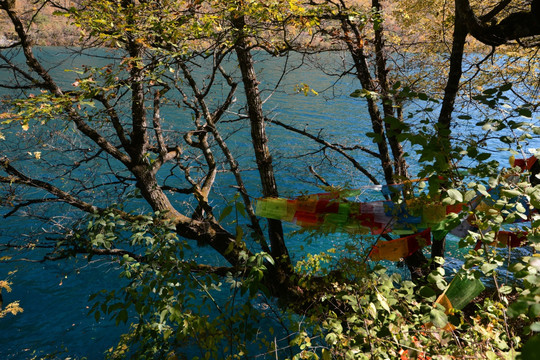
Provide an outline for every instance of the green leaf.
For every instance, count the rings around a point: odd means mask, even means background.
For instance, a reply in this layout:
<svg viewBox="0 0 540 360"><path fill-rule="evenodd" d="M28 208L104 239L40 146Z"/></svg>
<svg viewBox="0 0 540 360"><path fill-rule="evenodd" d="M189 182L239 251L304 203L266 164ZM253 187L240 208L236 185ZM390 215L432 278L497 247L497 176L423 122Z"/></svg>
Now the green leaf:
<svg viewBox="0 0 540 360"><path fill-rule="evenodd" d="M378 300L381 305L382 308L387 311L390 312L390 308L386 299L381 293L377 292L377 294L376 295Z"/></svg>
<svg viewBox="0 0 540 360"><path fill-rule="evenodd" d="M119 324L119 322L123 322L124 324L127 322L128 318L128 314L127 310L123 309L118 314L116 318L116 323Z"/></svg>
<svg viewBox="0 0 540 360"><path fill-rule="evenodd" d="M244 203L240 202L236 202L235 205L236 208L239 213L244 217L246 217L246 215Z"/></svg>
<svg viewBox="0 0 540 360"><path fill-rule="evenodd" d="M336 334L334 333L330 333L326 335L325 340L328 344L333 345L337 343L338 339Z"/></svg>
<svg viewBox="0 0 540 360"><path fill-rule="evenodd" d="M490 263L486 263L481 266L482 273L483 272L485 273L483 274L488 274L492 271L498 267L498 265L496 264Z"/></svg>
<svg viewBox="0 0 540 360"><path fill-rule="evenodd" d="M537 334L530 338L523 346L521 350L521 356L522 357L518 358L522 360L537 359L538 355L538 349L540 349L540 334Z"/></svg>
<svg viewBox="0 0 540 360"><path fill-rule="evenodd" d="M508 189L503 189L502 191L501 189L501 194L504 196L511 198L516 197L522 194L523 193L518 190Z"/></svg>
<svg viewBox="0 0 540 360"><path fill-rule="evenodd" d="M322 351L322 360L331 360L332 356L331 357L331 352L327 349L324 348ZM331 344L333 343L328 342Z"/></svg>
<svg viewBox="0 0 540 360"><path fill-rule="evenodd" d="M463 196L461 192L455 189L449 189L447 192L450 198L451 198L457 202L461 203L462 201L463 203Z"/></svg>
<svg viewBox="0 0 540 360"><path fill-rule="evenodd" d="M350 94L350 97L357 98L361 97L363 93L364 92L360 89L356 89L353 93Z"/></svg>
<svg viewBox="0 0 540 360"><path fill-rule="evenodd" d="M527 301L517 300L508 307L508 313L509 317L514 318L519 316L519 315L527 313L528 309L528 305Z"/></svg>
<svg viewBox="0 0 540 360"><path fill-rule="evenodd" d="M532 318L538 318L536 317L540 316L540 304L536 303L537 304L532 304L529 309L529 317Z"/></svg>
<svg viewBox="0 0 540 360"><path fill-rule="evenodd" d="M376 319L377 317L377 310L375 306L371 301L368 306L368 311L370 315L371 315L373 319Z"/></svg>
<svg viewBox="0 0 540 360"><path fill-rule="evenodd" d="M223 210L219 218L219 220L220 222L224 220L232 211L232 209L233 209L231 205L227 205Z"/></svg>
<svg viewBox="0 0 540 360"><path fill-rule="evenodd" d="M512 83L508 83L503 85L498 89L503 92L507 91L511 89L513 84Z"/></svg>
<svg viewBox="0 0 540 360"><path fill-rule="evenodd" d="M433 298L436 296L436 292L429 286L422 286L420 289L419 293L422 297L427 298Z"/></svg>
<svg viewBox="0 0 540 360"><path fill-rule="evenodd" d="M534 332L540 332L540 322L537 321L530 325L530 330Z"/></svg>
<svg viewBox="0 0 540 360"><path fill-rule="evenodd" d="M236 228L236 241L238 242L242 240L244 233L242 227L239 225L237 225Z"/></svg>
<svg viewBox="0 0 540 360"><path fill-rule="evenodd" d="M491 154L487 153L483 153L479 154L476 158L477 161L481 162L486 160L490 158L491 156Z"/></svg>
<svg viewBox="0 0 540 360"><path fill-rule="evenodd" d="M530 109L526 108L519 108L518 111L519 115L524 117L531 118L532 116L532 111Z"/></svg>
<svg viewBox="0 0 540 360"><path fill-rule="evenodd" d="M472 190L468 190L465 194L464 199L465 202L469 202L475 198L476 196L476 191L471 189Z"/></svg>
<svg viewBox="0 0 540 360"><path fill-rule="evenodd" d="M445 327L448 323L448 318L444 311L435 308L430 311L430 322L434 324L436 327L441 328Z"/></svg>

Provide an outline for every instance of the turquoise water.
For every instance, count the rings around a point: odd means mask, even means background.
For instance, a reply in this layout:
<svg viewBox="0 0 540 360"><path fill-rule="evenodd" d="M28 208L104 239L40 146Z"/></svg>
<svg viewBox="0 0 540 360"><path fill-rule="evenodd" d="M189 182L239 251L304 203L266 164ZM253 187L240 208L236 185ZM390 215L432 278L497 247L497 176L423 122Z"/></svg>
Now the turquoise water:
<svg viewBox="0 0 540 360"><path fill-rule="evenodd" d="M44 252L20 253L4 248L0 256L10 255L19 260L0 264L0 279L8 278L13 282L11 294L4 293L4 304L18 299L24 312L15 316L8 316L0 321L0 359L26 359L52 353L63 359L69 356L96 359L103 358L103 353L115 344L125 327L116 327L112 321L104 317L98 322L87 314L91 305L88 301L89 295L99 290L119 287L118 265L108 259L95 259L90 263L83 258L54 262L29 262L24 259L39 260ZM335 79L324 76L317 69L305 70L288 75L265 105L270 117L322 135L331 141L339 141L345 145L373 145L364 135L369 123L360 100L348 97L356 85L342 80L330 93L323 90L333 85ZM321 192L308 169L306 157L296 156L319 149L317 145L274 125L268 125L268 130L279 188L282 195L292 197L304 192ZM23 153L15 157L24 170L33 174L44 173L44 179L62 186L58 170L50 164L73 161L69 152L59 152L54 148L41 148L31 140L36 133L45 140L51 141L59 147L69 145L77 139L73 130L51 122L48 130L32 126L28 132L22 132L16 137L8 137L1 152ZM46 48L37 52L51 65L61 60L60 65L51 69L52 74L61 78L63 85L69 87L76 77L73 72L63 72L63 68L80 68L84 64L97 66L107 64L115 54L101 51L92 53L101 57L79 57L57 48ZM365 183L366 179L341 162L330 152L310 156L319 166L318 171L329 181L337 185L357 186ZM338 234L308 243L303 236L289 237L287 241L292 258L299 261L306 252L317 253L344 243L348 237ZM245 121L222 124L228 130L237 132L227 141L229 145L243 166L253 168L249 130ZM20 217L14 216L0 220L0 238L3 242L24 240L21 236L38 231L43 224ZM264 96L270 95L282 70L284 59L259 62L259 70L265 74L260 88L266 89ZM181 132L190 116L172 105L162 107L162 115L168 127ZM214 189L218 209L234 193L232 177L225 174ZM252 196L260 195L258 173L252 170L242 173ZM81 179L103 176L98 169L81 165L76 175ZM208 248L195 249L196 255L210 262L214 260L224 262ZM304 82L318 92L320 96L296 94L295 86ZM379 170L376 162L358 153L357 158L376 175ZM55 206L48 214L77 215L69 207ZM42 151L42 161L37 161L26 154L37 150ZM377 198L380 194L368 193L366 199ZM332 58L324 57L319 60L329 62L333 67ZM287 232L297 230L292 226L286 225ZM240 93L236 109L242 106ZM76 146L88 146L83 139ZM108 170L102 161L100 170ZM234 120L236 115L230 114L227 119ZM3 96L17 96L14 92ZM120 194L113 194L106 201ZM34 196L43 196L39 191ZM92 198L92 193L83 195ZM1 215L10 210L3 209Z"/></svg>
<svg viewBox="0 0 540 360"><path fill-rule="evenodd" d="M8 316L0 321L0 359L24 359L55 352L60 358L85 356L91 359L101 359L104 351L116 343L119 335L125 328L116 326L106 317L97 322L88 315L88 296L98 290L115 288L120 284L117 265L105 259L95 259L91 262L81 258L58 262L31 262L21 259L27 255L3 248L0 257L9 255L20 261L0 263L0 279L9 278L13 283L13 292L4 295L4 304L18 299L25 312L16 316ZM306 66L303 70L289 73L279 88L264 105L270 116L315 134L320 132L327 140L349 146L359 145L374 148L370 140L363 134L370 130L370 122L362 99L352 98L348 95L359 86L352 78L345 78L335 83L336 79L325 75L315 68ZM366 178L329 151L316 153L307 157L300 155L315 152L319 147L311 141L286 131L270 123L267 128L281 196L294 197L303 192L320 192L315 179L308 171L309 161L320 165L317 171L332 184L355 187L367 184ZM108 63L115 54L101 51L94 52L101 57L73 57L57 48L42 49L41 55L51 64L61 60L63 64L50 70L53 74L60 76L67 87L73 80L75 74L63 72L63 67L78 68L83 64L100 65ZM304 236L291 236L286 240L293 260L300 260L304 254L321 252L333 247L339 247L350 240L346 235L338 234L308 242ZM249 130L245 121L237 121L222 125L231 132L236 131L228 141L243 167L254 167L250 153ZM33 230L39 230L40 225L24 218L11 217L0 219L0 242L25 240L23 236ZM273 59L258 63L263 76L261 86L269 96L283 70L284 59ZM168 126L181 133L185 121L189 121L189 115L170 104L161 110ZM49 181L60 181L55 169L46 162L40 162L24 157L18 157L25 169L34 173L43 172ZM224 174L221 181L214 189L216 206L220 207L234 193L232 177ZM261 193L257 171L245 171L243 175L251 193L256 197ZM377 161L357 151L354 156L378 178L382 178ZM53 162L70 161L70 153L58 153L53 149L41 149L43 158ZM43 133L43 137L57 142L70 141L71 128ZM339 65L340 55L334 54L313 59L325 65L327 69ZM11 143L1 150L7 152L16 147L27 146L26 151L36 151L24 138L17 138L17 144ZM297 94L294 86L304 83L318 92L318 96ZM82 166L78 171L81 179L92 178L99 169ZM217 255L204 248L195 250L201 258L220 260ZM358 200L370 201L382 198L379 193L368 191ZM58 207L49 214L78 215L64 207ZM456 242L449 243L449 256L457 251ZM31 260L38 260L43 252L31 254ZM302 59L296 57L290 60L290 64L299 64ZM286 224L286 230L291 232L296 228ZM235 108L241 107L241 93ZM230 114L227 119L234 120L236 115ZM83 140L76 146L86 146ZM0 216L9 210L1 209ZM93 194L81 194L90 198ZM122 193L114 194L120 199Z"/></svg>

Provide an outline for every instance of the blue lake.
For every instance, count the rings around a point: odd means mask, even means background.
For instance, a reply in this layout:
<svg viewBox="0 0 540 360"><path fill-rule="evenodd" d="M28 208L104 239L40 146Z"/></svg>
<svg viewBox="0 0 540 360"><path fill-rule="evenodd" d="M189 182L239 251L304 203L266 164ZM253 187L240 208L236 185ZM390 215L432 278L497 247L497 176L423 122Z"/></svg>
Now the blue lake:
<svg viewBox="0 0 540 360"><path fill-rule="evenodd" d="M18 299L24 311L16 316L8 316L0 320L0 359L26 359L50 353L58 353L59 358L74 357L103 358L103 353L117 342L119 335L126 327L117 327L106 317L97 323L92 316L87 316L89 308L88 296L101 289L111 289L119 286L118 265L105 259L95 259L91 262L81 258L55 262L37 262L23 261L23 256L37 260L44 252L38 249L31 255L4 248L0 256L12 256L20 261L0 262L0 280L9 279L12 283L12 293L4 293L4 304ZM336 82L336 78L324 75L312 65L287 75L264 106L270 116L315 134L320 132L327 140L349 146L359 145L374 148L371 140L364 135L372 127L362 99L351 98L349 94L359 87L353 77L346 77ZM311 163L320 164L319 173L331 183L337 185L355 187L369 184L367 179L329 150L306 157L299 155L317 151L319 147L311 141L289 132L276 125L269 124L270 149L275 160L276 175L281 196L294 197L303 192L321 192L308 168ZM63 68L79 68L84 64L97 66L106 64L113 53L102 51L93 53L102 57L70 56L59 48L46 48L39 53L52 65L62 59L63 64L51 69L51 73L62 78L63 85L69 87L74 78L74 73L64 72ZM306 253L317 253L332 247L339 247L350 239L345 235L338 234L307 243L304 236L289 236L287 243L293 259L298 261ZM235 133L227 142L245 168L255 166L250 154L249 128L243 120L222 125ZM0 243L21 240L39 225L21 217L0 218ZM259 62L264 96L271 94L283 68L283 58ZM171 105L163 108L163 117L171 128L181 132L182 122L191 119L185 111ZM219 209L234 192L232 177L223 174L221 183L215 186L215 204ZM356 151L355 158L382 181L382 176L378 160ZM245 171L243 175L250 192L256 197L260 194L257 171ZM340 64L340 54L327 54L316 59L310 58L308 64L315 61L329 68ZM43 171L48 163L23 156L18 158L28 170L35 166ZM43 159L53 162L69 154L54 154L55 149L41 149ZM360 200L365 201L380 200L382 194L367 190ZM298 84L306 84L319 93L298 94L295 89ZM195 249L200 257L214 259L218 257L208 249ZM450 258L457 250L457 243L451 240L447 250ZM508 154L495 152L493 156L505 164ZM0 141L0 155L13 149L12 143L5 149ZM80 176L92 176L91 169L82 169ZM241 107L242 96L239 92L236 108ZM289 62L299 64L301 59L295 56ZM43 172L55 181L55 172ZM417 164L411 161L411 173L417 169ZM294 227L286 224L286 231L293 232ZM0 217L11 209L0 209ZM232 121L237 117L231 113L227 118ZM24 145L24 136L18 140ZM3 96L11 95L4 91Z"/></svg>

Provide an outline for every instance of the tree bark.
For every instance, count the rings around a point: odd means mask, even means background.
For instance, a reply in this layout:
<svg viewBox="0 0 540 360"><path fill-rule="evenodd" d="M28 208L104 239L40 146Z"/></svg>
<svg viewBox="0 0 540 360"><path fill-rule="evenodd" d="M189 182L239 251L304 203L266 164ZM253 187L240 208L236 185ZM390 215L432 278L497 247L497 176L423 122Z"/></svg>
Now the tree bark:
<svg viewBox="0 0 540 360"><path fill-rule="evenodd" d="M437 135L436 139L443 155L442 161L439 160L438 166L443 176L450 171L451 164L449 156L451 148L450 138L451 134L452 115L454 110L455 102L459 89L460 81L462 74L462 65L464 53L465 40L468 34L468 30L461 11L456 10L455 15L452 49L450 57L450 69L444 93L444 96L438 120ZM446 236L438 238L434 237L431 250L431 258L440 257L444 257ZM456 7L457 9L459 0L456 0Z"/></svg>
<svg viewBox="0 0 540 360"><path fill-rule="evenodd" d="M341 22L342 29L345 35L345 41L353 60L357 75L363 89L372 92L376 91L367 63L366 57L363 50L361 36L357 28L347 19L342 19ZM380 111L373 96L366 96L367 103L373 131L376 137L376 141L380 157L381 164L383 171L385 180L387 184L394 184L394 172L392 166L392 162L390 158L388 146L386 140L383 122ZM349 36L350 32L354 33L354 39Z"/></svg>
<svg viewBox="0 0 540 360"><path fill-rule="evenodd" d="M392 153L395 162L394 167L395 175L402 180L408 178L406 161L405 161L403 148L397 137L401 131L400 129L392 129L389 119L395 119L395 121L401 121L401 118L395 116L394 107L394 102L390 95L390 87L387 75L388 73L387 62L384 41L384 21L382 21L374 27L374 38L376 65L377 78L381 93L386 134ZM382 13L382 6L378 0L372 0L372 7Z"/></svg>
<svg viewBox="0 0 540 360"><path fill-rule="evenodd" d="M237 37L235 45L235 50L238 60L241 72L247 104L251 130L251 136L257 165L260 176L262 187L262 192L264 197L278 197L278 191L275 179L271 155L267 144L268 140L265 128L265 119L262 107L262 102L258 87L258 82L253 64L254 62L251 53L249 49L249 45L244 33L245 21L243 15L233 15L232 21L237 33ZM283 231L281 221L272 219L268 219L271 254L274 259L285 265L284 268L290 269L290 259L287 248L284 241Z"/></svg>
<svg viewBox="0 0 540 360"><path fill-rule="evenodd" d="M461 21L465 24L470 34L478 40L488 45L495 46L503 45L512 40L517 40L528 37L540 35L540 0L531 0L531 10L528 12L516 12L508 15L498 23L488 25L485 21L491 20L492 16L482 18L475 15L470 5L469 0L455 0L456 12L456 16L459 14ZM502 1L500 6L495 9L499 12L511 2L509 1Z"/></svg>

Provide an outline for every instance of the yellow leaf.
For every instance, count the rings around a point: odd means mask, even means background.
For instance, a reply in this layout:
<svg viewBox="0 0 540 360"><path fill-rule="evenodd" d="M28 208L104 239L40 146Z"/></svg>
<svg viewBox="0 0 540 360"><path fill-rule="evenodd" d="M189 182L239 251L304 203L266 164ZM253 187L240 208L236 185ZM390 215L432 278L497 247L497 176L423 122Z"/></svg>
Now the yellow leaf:
<svg viewBox="0 0 540 360"><path fill-rule="evenodd" d="M10 283L9 283L6 281L5 280L1 280L0 283L0 289L6 289L7 292L11 292L11 290Z"/></svg>

